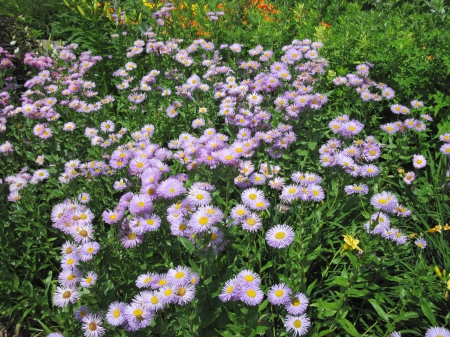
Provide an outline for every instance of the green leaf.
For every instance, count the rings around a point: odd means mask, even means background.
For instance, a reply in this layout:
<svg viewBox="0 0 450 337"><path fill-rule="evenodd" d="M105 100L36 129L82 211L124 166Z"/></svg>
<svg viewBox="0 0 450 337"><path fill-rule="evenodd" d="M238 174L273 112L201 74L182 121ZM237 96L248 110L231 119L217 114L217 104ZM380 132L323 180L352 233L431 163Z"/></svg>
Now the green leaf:
<svg viewBox="0 0 450 337"><path fill-rule="evenodd" d="M431 302L427 300L423 297L420 298L420 303L422 310L424 314L433 326L438 326L436 319L433 313L431 308L432 304Z"/></svg>
<svg viewBox="0 0 450 337"><path fill-rule="evenodd" d="M362 335L359 333L351 322L344 318L340 318L338 322L339 322L345 331L346 331L353 336L358 337Z"/></svg>
<svg viewBox="0 0 450 337"><path fill-rule="evenodd" d="M191 241L186 238L182 237L178 237L178 238L186 249L187 249L189 253L192 253L195 249L195 247Z"/></svg>
<svg viewBox="0 0 450 337"><path fill-rule="evenodd" d="M385 311L381 308L380 304L374 299L369 299L368 301L370 302L378 314L384 321L389 322L389 318Z"/></svg>
<svg viewBox="0 0 450 337"><path fill-rule="evenodd" d="M337 285L348 287L349 286L349 282L346 278L341 276L337 276L337 278L336 276L332 283L333 283Z"/></svg>
<svg viewBox="0 0 450 337"><path fill-rule="evenodd" d="M273 265L273 261L271 259L266 265L261 268L260 273L261 273L265 270L269 268Z"/></svg>

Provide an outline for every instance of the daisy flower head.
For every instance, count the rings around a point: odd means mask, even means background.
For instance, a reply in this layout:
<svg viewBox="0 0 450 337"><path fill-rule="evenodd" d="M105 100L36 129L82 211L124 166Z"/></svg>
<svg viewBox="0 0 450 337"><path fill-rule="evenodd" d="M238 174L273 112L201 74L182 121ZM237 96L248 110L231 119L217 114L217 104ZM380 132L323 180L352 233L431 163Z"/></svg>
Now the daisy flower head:
<svg viewBox="0 0 450 337"><path fill-rule="evenodd" d="M237 278L235 278L228 280L223 286L221 294L219 294L219 298L222 302L226 302L230 300L235 300L237 299L239 286L237 285L239 284Z"/></svg>
<svg viewBox="0 0 450 337"><path fill-rule="evenodd" d="M74 316L77 320L82 321L84 317L85 317L92 312L84 305L82 305L75 311Z"/></svg>
<svg viewBox="0 0 450 337"><path fill-rule="evenodd" d="M142 293L144 307L148 310L155 311L157 311L163 308L166 303L166 301L163 295L159 291L155 291L147 292L147 291Z"/></svg>
<svg viewBox="0 0 450 337"><path fill-rule="evenodd" d="M192 301L195 297L195 287L192 285L179 285L174 288L174 299L178 305L182 306Z"/></svg>
<svg viewBox="0 0 450 337"><path fill-rule="evenodd" d="M168 178L160 183L157 189L157 193L163 198L167 199L171 199L181 195L185 193L186 191L185 187L184 187L182 182L180 180L172 178Z"/></svg>
<svg viewBox="0 0 450 337"><path fill-rule="evenodd" d="M101 324L103 319L99 316L94 314L89 314L82 320L83 324L82 325L82 329L84 332L84 336L87 337L99 337L103 336L106 331L107 330L100 325Z"/></svg>
<svg viewBox="0 0 450 337"><path fill-rule="evenodd" d="M132 303L126 306L124 313L125 317L128 322L128 324L133 331L144 328L150 325L154 317L155 313L152 311L145 309L142 304L138 303Z"/></svg>
<svg viewBox="0 0 450 337"><path fill-rule="evenodd" d="M444 143L440 148L440 152L448 156L449 158L450 156L450 143Z"/></svg>
<svg viewBox="0 0 450 337"><path fill-rule="evenodd" d="M294 336L302 336L306 334L310 325L311 325L310 320L304 313L303 315L297 316L287 315L285 319L284 324L285 327L287 332L293 332Z"/></svg>
<svg viewBox="0 0 450 337"><path fill-rule="evenodd" d="M253 306L259 305L262 301L264 297L264 293L262 291L258 286L253 284L254 285L249 285L240 290L238 299L248 305Z"/></svg>
<svg viewBox="0 0 450 337"><path fill-rule="evenodd" d="M268 293L268 298L270 303L274 305L283 305L290 301L290 295L292 294L292 290L283 283L272 286Z"/></svg>
<svg viewBox="0 0 450 337"><path fill-rule="evenodd" d="M255 232L259 230L262 226L262 219L255 213L250 213L242 222L241 224L243 229L250 232Z"/></svg>
<svg viewBox="0 0 450 337"><path fill-rule="evenodd" d="M189 284L190 282L190 277L191 271L188 267L179 266L177 267L169 270L167 274L168 281L172 284L178 285L182 285Z"/></svg>
<svg viewBox="0 0 450 337"><path fill-rule="evenodd" d="M195 205L206 205L210 203L211 201L211 197L210 193L203 189L198 188L194 187L191 187L188 193L186 200L190 202Z"/></svg>
<svg viewBox="0 0 450 337"><path fill-rule="evenodd" d="M64 307L71 303L73 304L76 303L80 295L77 289L73 286L58 286L53 297L53 301L56 306L60 307Z"/></svg>
<svg viewBox="0 0 450 337"><path fill-rule="evenodd" d="M127 306L127 304L122 302L116 302L118 301L111 303L108 308L108 312L106 314L106 319L108 323L109 324L113 326L119 326L123 324L126 320L125 315L125 309Z"/></svg>
<svg viewBox="0 0 450 337"><path fill-rule="evenodd" d="M214 222L210 214L205 210L197 210L192 216L188 223L189 227L193 230L194 233L199 233L204 232L210 229Z"/></svg>
<svg viewBox="0 0 450 337"><path fill-rule="evenodd" d="M80 203L85 204L90 201L90 195L87 193L82 193L78 195L77 198Z"/></svg>
<svg viewBox="0 0 450 337"><path fill-rule="evenodd" d="M390 337L401 337L401 333L396 331L393 331L390 335Z"/></svg>
<svg viewBox="0 0 450 337"><path fill-rule="evenodd" d="M290 226L284 225L277 225L268 230L265 237L268 245L274 248L280 249L284 248L288 246L293 242L295 235L294 231Z"/></svg>
<svg viewBox="0 0 450 337"><path fill-rule="evenodd" d="M81 279L80 285L85 288L88 288L92 286L96 281L98 277L98 275L94 272L93 271L89 271L86 277Z"/></svg>
<svg viewBox="0 0 450 337"><path fill-rule="evenodd" d="M110 121L112 120L108 120L104 122L103 121L100 125L100 129L104 132L108 132L109 133L114 132L115 126L114 122Z"/></svg>
<svg viewBox="0 0 450 337"><path fill-rule="evenodd" d="M383 97L389 100L394 98L395 94L394 90L388 87L386 87L382 89L382 97Z"/></svg>
<svg viewBox="0 0 450 337"><path fill-rule="evenodd" d="M255 203L256 203L261 200L265 199L264 196L263 192L255 188L251 188L244 190L241 196L242 200L242 201L246 206L251 207Z"/></svg>
<svg viewBox="0 0 450 337"><path fill-rule="evenodd" d="M422 155L418 154L413 156L413 165L416 169L420 169L426 166L427 164L426 158Z"/></svg>
<svg viewBox="0 0 450 337"><path fill-rule="evenodd" d="M373 195L370 201L371 205L378 209L389 212L393 212L394 208L398 204L398 200L395 195L389 192L383 191L380 193L376 193L378 194Z"/></svg>
<svg viewBox="0 0 450 337"><path fill-rule="evenodd" d="M71 131L75 130L76 126L75 123L71 122L69 122L64 124L63 129L65 131Z"/></svg>
<svg viewBox="0 0 450 337"><path fill-rule="evenodd" d="M255 286L259 286L261 282L261 280L260 276L256 273L250 270L245 269L238 273L237 277L236 278L241 286L248 286L252 285Z"/></svg>
<svg viewBox="0 0 450 337"><path fill-rule="evenodd" d="M412 183L415 179L415 173L411 171L406 173L405 174L405 175L403 179L403 180L407 185L411 185Z"/></svg>
<svg viewBox="0 0 450 337"><path fill-rule="evenodd" d="M47 337L63 337L65 336L60 333L57 332L53 332L49 334L48 333Z"/></svg>
<svg viewBox="0 0 450 337"><path fill-rule="evenodd" d="M450 133L445 133L441 135L440 134L439 138L441 141L446 142L450 142Z"/></svg>
<svg viewBox="0 0 450 337"><path fill-rule="evenodd" d="M425 337L450 337L450 331L444 328L440 327L433 327L429 329L428 329L425 334Z"/></svg>
<svg viewBox="0 0 450 337"><path fill-rule="evenodd" d="M249 216L251 211L244 205L240 204L238 204L231 209L231 215L234 219L239 220L237 219L242 219L248 216L248 214Z"/></svg>
<svg viewBox="0 0 450 337"><path fill-rule="evenodd" d="M325 197L325 193L322 187L319 185L313 184L315 185L312 185L308 186L308 194L310 195L310 199L317 202L322 201Z"/></svg>
<svg viewBox="0 0 450 337"><path fill-rule="evenodd" d="M422 101L414 100L412 102L411 100L411 105L412 107L417 109L418 108L423 107L424 105Z"/></svg>
<svg viewBox="0 0 450 337"><path fill-rule="evenodd" d="M418 247L422 249L425 249L427 246L427 242L424 238L420 238L416 240L415 240L414 244Z"/></svg>
<svg viewBox="0 0 450 337"><path fill-rule="evenodd" d="M355 185L346 185L344 189L347 194L366 194L370 191L369 190L368 186L364 184L359 185L353 184Z"/></svg>
<svg viewBox="0 0 450 337"><path fill-rule="evenodd" d="M285 305L286 310L291 314L294 315L299 315L303 314L306 310L309 304L309 300L307 298L303 293L297 292Z"/></svg>

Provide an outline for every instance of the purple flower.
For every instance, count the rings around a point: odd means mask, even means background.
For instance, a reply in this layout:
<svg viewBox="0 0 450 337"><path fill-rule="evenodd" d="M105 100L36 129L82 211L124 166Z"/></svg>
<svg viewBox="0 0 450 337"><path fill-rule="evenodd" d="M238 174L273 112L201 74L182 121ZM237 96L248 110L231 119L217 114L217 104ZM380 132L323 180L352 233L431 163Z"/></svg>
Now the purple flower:
<svg viewBox="0 0 450 337"><path fill-rule="evenodd" d="M292 290L283 283L272 286L268 293L268 298L270 303L274 305L283 305L290 301L290 295L292 294Z"/></svg>
<svg viewBox="0 0 450 337"><path fill-rule="evenodd" d="M299 315L303 314L306 310L309 304L309 302L307 298L303 293L297 292L291 299L290 301L285 304L285 307L288 312L293 315Z"/></svg>
<svg viewBox="0 0 450 337"><path fill-rule="evenodd" d="M427 162L424 156L419 154L413 156L413 166L417 169L418 169L422 168L426 166Z"/></svg>
<svg viewBox="0 0 450 337"><path fill-rule="evenodd" d="M304 315L296 316L287 315L284 322L284 328L285 326L287 332L293 332L294 336L301 336L306 334L310 325L310 320L307 316L303 314Z"/></svg>
<svg viewBox="0 0 450 337"><path fill-rule="evenodd" d="M238 299L247 304L248 305L254 306L259 305L262 301L264 297L264 294L258 286L254 285L249 285L240 290Z"/></svg>
<svg viewBox="0 0 450 337"><path fill-rule="evenodd" d="M384 191L381 191L383 192L373 195L370 202L375 208L389 212L393 212L394 209L398 202L397 198L392 193Z"/></svg>
<svg viewBox="0 0 450 337"><path fill-rule="evenodd" d="M424 238L420 238L416 240L415 240L414 244L419 247L419 248L424 249L427 247L427 242Z"/></svg>
<svg viewBox="0 0 450 337"><path fill-rule="evenodd" d="M268 245L275 248L280 249L284 248L288 246L293 242L295 235L294 230L290 226L284 225L277 225L268 230L265 237Z"/></svg>

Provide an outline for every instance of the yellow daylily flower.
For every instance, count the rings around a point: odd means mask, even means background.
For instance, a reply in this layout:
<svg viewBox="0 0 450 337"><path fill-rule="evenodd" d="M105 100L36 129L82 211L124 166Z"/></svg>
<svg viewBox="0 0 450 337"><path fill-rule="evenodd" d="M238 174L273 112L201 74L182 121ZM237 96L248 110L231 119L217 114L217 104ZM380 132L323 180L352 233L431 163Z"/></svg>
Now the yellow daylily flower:
<svg viewBox="0 0 450 337"><path fill-rule="evenodd" d="M358 245L359 241L360 242L358 239L354 238L348 234L344 235L343 234L345 244L346 244L353 249L362 250Z"/></svg>

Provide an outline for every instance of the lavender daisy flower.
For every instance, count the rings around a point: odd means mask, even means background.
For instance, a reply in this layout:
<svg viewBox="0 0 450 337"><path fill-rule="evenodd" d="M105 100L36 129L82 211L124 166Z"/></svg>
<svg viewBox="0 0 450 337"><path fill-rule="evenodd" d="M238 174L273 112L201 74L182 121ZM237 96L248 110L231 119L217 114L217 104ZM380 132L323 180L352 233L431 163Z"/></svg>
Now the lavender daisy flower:
<svg viewBox="0 0 450 337"><path fill-rule="evenodd" d="M137 303L131 303L130 305L126 306L124 314L128 322L128 324L133 331L149 326L154 317L154 312L146 309L141 304Z"/></svg>
<svg viewBox="0 0 450 337"><path fill-rule="evenodd" d="M92 312L84 305L82 305L75 311L74 316L77 320L82 321L84 317L85 317Z"/></svg>
<svg viewBox="0 0 450 337"><path fill-rule="evenodd" d="M176 179L172 178L169 178L161 182L157 189L157 193L162 197L167 199L171 199L183 194L187 191L184 187L182 182Z"/></svg>
<svg viewBox="0 0 450 337"><path fill-rule="evenodd" d="M424 238L420 238L416 240L415 240L414 244L419 247L419 248L424 249L427 247L427 242Z"/></svg>
<svg viewBox="0 0 450 337"><path fill-rule="evenodd" d="M285 304L285 307L288 312L293 315L299 315L303 314L306 310L309 304L309 302L307 298L303 293L297 292L288 303Z"/></svg>
<svg viewBox="0 0 450 337"><path fill-rule="evenodd" d="M182 306L192 301L195 297L195 287L192 285L179 285L174 288L173 296L174 294L174 299L178 305Z"/></svg>
<svg viewBox="0 0 450 337"><path fill-rule="evenodd" d="M147 273L145 274L139 275L135 282L136 286L139 288L146 288L151 286L152 282L156 279L157 275L158 274L152 273Z"/></svg>
<svg viewBox="0 0 450 337"><path fill-rule="evenodd" d="M103 319L100 316L92 314L88 314L83 320L82 329L84 332L84 336L87 337L99 337L103 336L106 331L106 329L101 326L100 325Z"/></svg>
<svg viewBox="0 0 450 337"><path fill-rule="evenodd" d="M367 164L369 165L365 165L361 166L360 170L361 176L366 177L373 177L378 175L379 174L379 170L378 167L372 164Z"/></svg>
<svg viewBox="0 0 450 337"><path fill-rule="evenodd" d="M395 207L398 203L398 199L392 193L384 191L381 191L383 192L373 195L370 201L371 205L373 205L375 208L389 212L393 212L393 211Z"/></svg>
<svg viewBox="0 0 450 337"><path fill-rule="evenodd" d="M408 185L412 184L412 183L415 179L415 173L411 171L406 173L404 178L403 179L404 182Z"/></svg>
<svg viewBox="0 0 450 337"><path fill-rule="evenodd" d="M284 225L277 225L271 228L266 234L265 238L269 246L279 249L284 248L288 246L293 242L295 235L294 230L290 226Z"/></svg>
<svg viewBox="0 0 450 337"><path fill-rule="evenodd" d="M226 302L230 300L235 300L237 296L238 292L238 282L237 278L233 278L233 279L228 280L223 287L222 290L221 295L220 293L219 298L222 302Z"/></svg>
<svg viewBox="0 0 450 337"><path fill-rule="evenodd" d="M80 286L87 288L91 287L96 281L98 277L96 273L92 271L89 271L86 277L81 279Z"/></svg>
<svg viewBox="0 0 450 337"><path fill-rule="evenodd" d="M414 155L413 158L413 166L418 169L422 168L426 166L427 162L424 156L420 155Z"/></svg>
<svg viewBox="0 0 450 337"><path fill-rule="evenodd" d="M401 333L396 331L393 331L390 336L391 337L401 337Z"/></svg>
<svg viewBox="0 0 450 337"><path fill-rule="evenodd" d="M181 266L179 266L174 269L169 269L167 276L168 279L171 284L179 285L188 284L190 281L190 274L191 272L189 268Z"/></svg>
<svg viewBox="0 0 450 337"><path fill-rule="evenodd" d="M395 94L394 90L390 89L392 88L386 87L382 89L382 97L383 97L389 100L394 98Z"/></svg>
<svg viewBox="0 0 450 337"><path fill-rule="evenodd" d="M53 301L56 306L60 307L64 307L71 303L73 304L76 303L80 295L78 291L75 287L71 286L60 286L59 288L58 286L53 297Z"/></svg>
<svg viewBox="0 0 450 337"><path fill-rule="evenodd" d="M250 270L242 270L236 277L236 278L242 286L254 286L258 287L260 284L261 280L260 276L256 273Z"/></svg>
<svg viewBox="0 0 450 337"><path fill-rule="evenodd" d="M268 298L270 303L274 305L283 305L290 301L290 295L292 294L292 290L283 283L272 286L268 293Z"/></svg>
<svg viewBox="0 0 450 337"><path fill-rule="evenodd" d="M242 224L241 224L243 229L250 232L255 232L259 230L262 226L262 219L255 213L249 213L245 219L246 220L242 220Z"/></svg>
<svg viewBox="0 0 450 337"><path fill-rule="evenodd" d="M346 185L344 189L347 194L367 194L369 191L369 189L367 185L363 184L359 185Z"/></svg>
<svg viewBox="0 0 450 337"><path fill-rule="evenodd" d="M258 286L254 285L248 285L250 286L246 287L239 292L239 300L240 300L248 305L254 306L259 305L262 301L264 297L264 293L262 291Z"/></svg>
<svg viewBox="0 0 450 337"><path fill-rule="evenodd" d="M285 327L287 332L293 332L294 336L298 336L296 335L302 336L306 334L310 325L311 324L309 319L306 315L296 316L287 315L285 319L284 324Z"/></svg>
<svg viewBox="0 0 450 337"><path fill-rule="evenodd" d="M148 310L155 311L155 312L163 308L166 302L166 301L163 295L158 291L152 291L150 292L145 292L145 294L142 293L143 299L143 303L144 307Z"/></svg>
<svg viewBox="0 0 450 337"><path fill-rule="evenodd" d="M414 100L412 102L411 100L411 105L412 107L417 109L418 108L423 107L424 105L422 101Z"/></svg>
<svg viewBox="0 0 450 337"><path fill-rule="evenodd" d="M440 148L440 152L448 156L450 156L450 143L444 143Z"/></svg>
<svg viewBox="0 0 450 337"><path fill-rule="evenodd" d="M450 337L450 331L444 328L438 327L432 327L426 331L425 337Z"/></svg>
<svg viewBox="0 0 450 337"><path fill-rule="evenodd" d="M119 326L123 324L126 320L125 315L125 310L127 306L126 303L116 301L110 304L106 315L106 319L109 324L115 326Z"/></svg>
<svg viewBox="0 0 450 337"><path fill-rule="evenodd" d="M49 337L64 337L64 335L61 335L63 334L56 332L52 332L54 333L50 333L50 334L46 336Z"/></svg>

